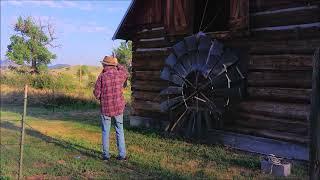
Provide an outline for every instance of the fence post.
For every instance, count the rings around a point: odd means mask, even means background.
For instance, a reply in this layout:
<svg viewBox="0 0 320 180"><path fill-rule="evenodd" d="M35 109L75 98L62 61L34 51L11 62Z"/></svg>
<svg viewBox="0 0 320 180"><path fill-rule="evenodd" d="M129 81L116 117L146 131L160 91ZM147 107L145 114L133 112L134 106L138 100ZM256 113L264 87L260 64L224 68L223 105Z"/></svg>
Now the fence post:
<svg viewBox="0 0 320 180"><path fill-rule="evenodd" d="M82 79L82 65L80 65L79 68L79 89L81 89Z"/></svg>
<svg viewBox="0 0 320 180"><path fill-rule="evenodd" d="M52 103L52 108L54 109L52 109L54 113L55 111L55 107L56 103L55 96L55 86L54 84L52 91L53 95L53 99L51 103Z"/></svg>
<svg viewBox="0 0 320 180"><path fill-rule="evenodd" d="M309 171L310 179L313 180L317 180L320 176L320 48L317 48L314 54L313 65L312 86L311 104L310 119L310 131L311 129L310 137L311 135L310 144L310 150L309 163L310 161Z"/></svg>
<svg viewBox="0 0 320 180"><path fill-rule="evenodd" d="M28 89L28 85L26 84L24 88L24 107L23 114L21 122L21 128L20 145L20 150L19 167L19 173L18 178L19 180L23 178L22 170L23 168L23 158L24 144L25 128L25 122L27 106L27 99Z"/></svg>

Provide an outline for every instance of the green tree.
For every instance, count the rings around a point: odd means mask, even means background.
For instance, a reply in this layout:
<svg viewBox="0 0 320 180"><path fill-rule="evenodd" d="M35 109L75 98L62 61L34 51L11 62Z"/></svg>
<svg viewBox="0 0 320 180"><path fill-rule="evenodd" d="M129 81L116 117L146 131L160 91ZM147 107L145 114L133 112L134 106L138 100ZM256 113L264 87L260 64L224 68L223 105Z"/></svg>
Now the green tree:
<svg viewBox="0 0 320 180"><path fill-rule="evenodd" d="M48 50L48 47L58 47L52 44L56 37L54 37L55 32L51 24L47 23L47 25L43 25L40 19L37 24L32 17L28 17L25 19L19 17L16 24L14 26L14 31L17 33L10 37L11 44L7 47L8 49L6 55L9 59L15 62L20 65L24 65L26 64L31 65L31 68L37 72L43 68L40 66L47 66L51 61L51 60L56 58L56 55L52 53Z"/></svg>
<svg viewBox="0 0 320 180"><path fill-rule="evenodd" d="M113 49L113 53L117 58L120 64L124 64L125 66L129 67L131 66L132 56L132 42L130 41L126 42L121 42L119 47Z"/></svg>

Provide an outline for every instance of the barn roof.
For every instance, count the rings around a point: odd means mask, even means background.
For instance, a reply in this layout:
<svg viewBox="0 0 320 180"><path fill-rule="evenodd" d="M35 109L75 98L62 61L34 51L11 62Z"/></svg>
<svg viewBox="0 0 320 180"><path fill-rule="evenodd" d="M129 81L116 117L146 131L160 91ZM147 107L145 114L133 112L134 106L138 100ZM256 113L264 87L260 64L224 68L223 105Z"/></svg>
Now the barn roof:
<svg viewBox="0 0 320 180"><path fill-rule="evenodd" d="M148 28L156 27L161 26L165 26L165 28L168 32L172 31L176 33L182 30L185 30L188 25L188 19L186 18L186 14L189 14L188 7L190 0L179 0L175 1L167 0L132 0L130 5L127 10L114 35L112 39L119 39L130 40L135 32L141 27Z"/></svg>
<svg viewBox="0 0 320 180"><path fill-rule="evenodd" d="M128 33L124 33L124 28L123 28L128 18L129 14L131 14L133 10L133 7L137 4L136 1L137 0L132 0L126 12L123 17L114 34L112 38L112 40L119 39L123 39L127 40L129 39L129 35Z"/></svg>

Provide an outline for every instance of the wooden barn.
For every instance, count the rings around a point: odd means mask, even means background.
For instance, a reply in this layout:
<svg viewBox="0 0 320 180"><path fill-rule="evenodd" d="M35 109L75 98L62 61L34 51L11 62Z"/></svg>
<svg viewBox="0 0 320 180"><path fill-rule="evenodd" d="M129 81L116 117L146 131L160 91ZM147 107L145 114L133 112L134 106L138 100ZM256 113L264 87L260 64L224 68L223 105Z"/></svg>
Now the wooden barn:
<svg viewBox="0 0 320 180"><path fill-rule="evenodd" d="M316 80L313 74L315 49L320 47L320 0L221 0L217 1L205 0L133 0L115 34L113 39L131 40L133 44L132 75L132 92L133 98L130 122L131 126L143 126L188 134L193 137L200 137L210 143L219 142L237 149L265 154L274 154L278 156L294 159L309 160L309 151L311 127L310 113L319 113L319 104L312 107L312 94L319 96L315 89L319 84L314 83L312 79Z"/></svg>

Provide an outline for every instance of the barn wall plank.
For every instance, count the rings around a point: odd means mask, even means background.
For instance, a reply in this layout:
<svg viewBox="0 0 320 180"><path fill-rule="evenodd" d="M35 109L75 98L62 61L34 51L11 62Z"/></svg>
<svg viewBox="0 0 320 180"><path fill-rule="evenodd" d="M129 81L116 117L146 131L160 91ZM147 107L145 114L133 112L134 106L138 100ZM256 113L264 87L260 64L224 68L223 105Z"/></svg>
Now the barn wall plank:
<svg viewBox="0 0 320 180"><path fill-rule="evenodd" d="M240 40L225 40L224 42L226 46L237 48L247 48L249 52L251 55L258 54L268 55L289 54L307 54L311 55L315 51L316 47L320 46L320 39L290 40L282 40L268 41L268 39L251 40L249 39L242 39Z"/></svg>
<svg viewBox="0 0 320 180"><path fill-rule="evenodd" d="M307 121L309 112L310 112L310 104L294 103L289 103L273 101L267 101L252 100L248 101L245 101L240 103L238 107L240 112L245 112L250 113L259 114L267 116L283 118L295 119L296 120Z"/></svg>
<svg viewBox="0 0 320 180"><path fill-rule="evenodd" d="M248 72L248 84L249 86L270 87L274 87L295 88L306 88L310 89L311 87L311 83L312 75L311 71L302 72L300 71L280 72L276 72L268 71L266 72Z"/></svg>
<svg viewBox="0 0 320 180"><path fill-rule="evenodd" d="M289 159L305 160L309 160L308 147L304 145L295 143L281 141L268 138L259 137L224 131L218 130L213 130L209 132L211 137L215 137L208 139L209 142L214 143L220 142L229 147L241 150L267 155L271 154L275 154L277 156Z"/></svg>
<svg viewBox="0 0 320 180"><path fill-rule="evenodd" d="M256 115L251 113L239 113L239 118L237 118L233 121L233 125L237 125L245 127L260 129L264 129L271 130L286 132L292 133L299 134L303 136L307 136L308 134L308 124L307 122L303 122L291 119L279 118L267 116L260 115Z"/></svg>
<svg viewBox="0 0 320 180"><path fill-rule="evenodd" d="M133 107L134 111L137 110L142 110L152 112L161 113L160 107L160 103L150 101L140 100L136 99L133 103L132 109Z"/></svg>
<svg viewBox="0 0 320 180"><path fill-rule="evenodd" d="M225 129L229 131L247 134L263 137L265 137L275 139L292 142L300 143L305 145L309 142L309 138L305 136L298 135L295 133L291 133L278 131L262 129L251 128L247 128L238 126L233 126L235 127L226 127Z"/></svg>
<svg viewBox="0 0 320 180"><path fill-rule="evenodd" d="M132 86L131 86L133 91L138 90L151 91L155 92L159 92L168 86L168 83L165 81L155 81L135 80L132 82Z"/></svg>
<svg viewBox="0 0 320 180"><path fill-rule="evenodd" d="M135 47L138 48L152 48L163 47L167 47L171 45L164 39L160 40L152 40L152 38L148 39L140 39L135 43Z"/></svg>
<svg viewBox="0 0 320 180"><path fill-rule="evenodd" d="M294 70L292 71L299 70L312 70L312 56L310 55L306 55L286 54L279 54L277 55L252 55L250 56L249 65L249 70L283 70L287 71Z"/></svg>
<svg viewBox="0 0 320 180"><path fill-rule="evenodd" d="M135 59L132 63L133 70L136 71L145 71L160 70L164 67L165 63L165 58L167 57L144 57L140 58L135 58Z"/></svg>
<svg viewBox="0 0 320 180"><path fill-rule="evenodd" d="M165 32L164 28L159 28L161 29L157 28L159 29L145 29L141 31L138 32L136 36L137 39L152 38L163 37L165 36Z"/></svg>
<svg viewBox="0 0 320 180"><path fill-rule="evenodd" d="M160 102L161 98L159 92L153 92L143 91L139 91L135 90L137 91L133 91L132 95L135 100L144 100L149 101Z"/></svg>
<svg viewBox="0 0 320 180"><path fill-rule="evenodd" d="M250 38L253 39L259 40L264 39L269 41L274 40L299 40L309 39L320 38L320 29L319 25L315 26L311 24L311 27L297 28L294 26L288 26L286 30L284 26L282 30L252 30L250 33Z"/></svg>
<svg viewBox="0 0 320 180"><path fill-rule="evenodd" d="M288 88L268 87L248 87L248 94L250 98L263 100L270 101L270 100L275 101L295 102L310 103L311 89L306 89Z"/></svg>
<svg viewBox="0 0 320 180"><path fill-rule="evenodd" d="M250 19L250 27L253 28L269 27L280 26L292 25L299 24L305 24L309 23L320 22L320 11L319 6L316 5L312 6L303 6L305 7L287 9L286 11L274 11L274 13L270 12L270 13L266 12L266 13L261 12L259 13L251 14Z"/></svg>

